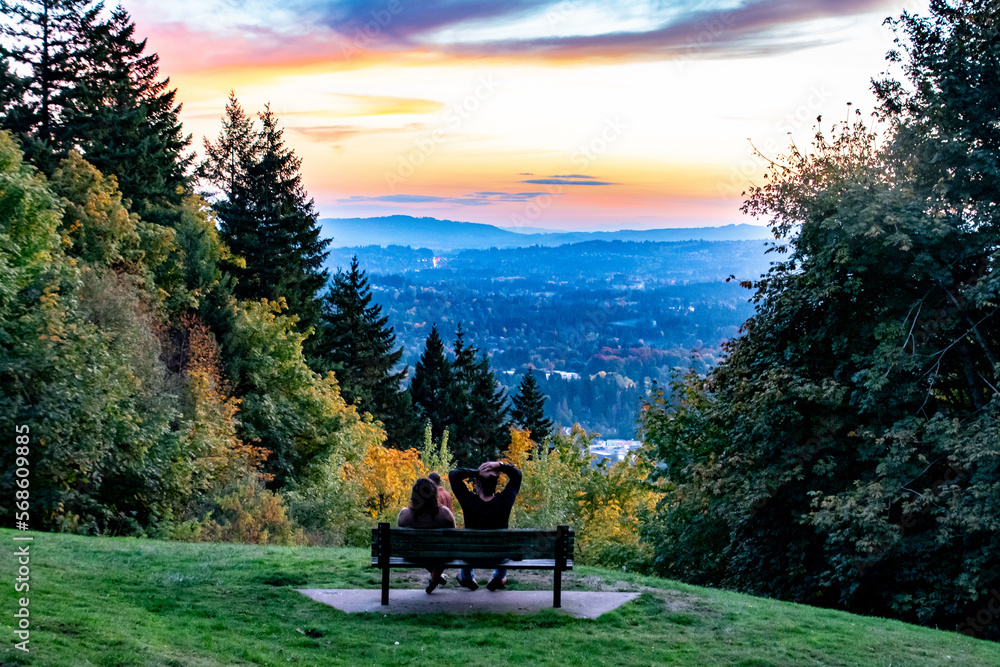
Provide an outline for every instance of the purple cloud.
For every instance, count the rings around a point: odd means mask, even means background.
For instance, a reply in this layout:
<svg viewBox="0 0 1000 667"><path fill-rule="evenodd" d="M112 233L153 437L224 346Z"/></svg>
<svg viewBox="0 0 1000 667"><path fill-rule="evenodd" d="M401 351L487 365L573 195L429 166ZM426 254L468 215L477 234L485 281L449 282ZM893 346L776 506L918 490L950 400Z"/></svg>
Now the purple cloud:
<svg viewBox="0 0 1000 667"><path fill-rule="evenodd" d="M617 183L592 180L580 180L565 178L548 178L546 179L532 179L521 181L523 183L531 184L554 185L571 185L600 186L615 185ZM584 177L588 179L593 177Z"/></svg>
<svg viewBox="0 0 1000 667"><path fill-rule="evenodd" d="M857 15L894 7L890 0L749 0L734 8L705 8L705 2L682 2L682 10L656 24L656 16L650 16L653 27L643 31L615 32L587 35L494 40L471 43L429 43L429 37L437 31L462 25L502 23L552 12L573 12L573 5L566 7L566 0L513 0L506 2L491 0L352 0L324 5L321 10L329 27L346 35L365 33L374 46L384 48L420 48L447 53L472 56L524 55L546 58L671 58L689 56L706 57L760 55L784 52L826 43L832 38L824 34L805 35L790 27L815 20Z"/></svg>

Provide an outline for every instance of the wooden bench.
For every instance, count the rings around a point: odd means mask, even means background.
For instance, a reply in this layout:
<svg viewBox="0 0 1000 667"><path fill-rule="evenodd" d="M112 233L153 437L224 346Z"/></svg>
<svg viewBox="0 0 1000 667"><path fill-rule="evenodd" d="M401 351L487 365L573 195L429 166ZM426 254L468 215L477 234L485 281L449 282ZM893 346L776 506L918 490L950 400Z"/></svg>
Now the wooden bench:
<svg viewBox="0 0 1000 667"><path fill-rule="evenodd" d="M387 523L381 523L372 530L372 566L382 570L381 604L388 605L389 587L389 572L391 568L493 568L554 570L554 607L561 607L561 573L573 568L574 532L567 526L560 526L554 530L508 529L500 530L424 529L394 528Z"/></svg>

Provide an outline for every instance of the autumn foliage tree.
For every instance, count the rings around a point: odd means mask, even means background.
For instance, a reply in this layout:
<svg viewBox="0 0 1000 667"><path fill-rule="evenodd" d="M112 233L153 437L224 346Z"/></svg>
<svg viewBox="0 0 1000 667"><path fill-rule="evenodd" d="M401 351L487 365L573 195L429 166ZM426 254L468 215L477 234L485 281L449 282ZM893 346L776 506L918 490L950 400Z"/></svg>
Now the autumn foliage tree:
<svg viewBox="0 0 1000 667"><path fill-rule="evenodd" d="M373 519L394 522L399 510L408 505L413 484L418 479L426 476L427 472L418 449L400 450L378 446L373 446L368 449L358 471L365 493L365 505Z"/></svg>
<svg viewBox="0 0 1000 667"><path fill-rule="evenodd" d="M580 562L646 570L653 549L640 535L641 522L657 503L663 493L647 480L652 466L644 456L634 454L627 459L608 465L605 461L594 466L590 446L594 437L575 424L569 434L559 434L552 439L551 445L533 442L528 431L512 428L510 444L503 459L521 469L523 475L521 489L512 514L511 527L551 528L561 524L573 525L576 533L576 557Z"/></svg>

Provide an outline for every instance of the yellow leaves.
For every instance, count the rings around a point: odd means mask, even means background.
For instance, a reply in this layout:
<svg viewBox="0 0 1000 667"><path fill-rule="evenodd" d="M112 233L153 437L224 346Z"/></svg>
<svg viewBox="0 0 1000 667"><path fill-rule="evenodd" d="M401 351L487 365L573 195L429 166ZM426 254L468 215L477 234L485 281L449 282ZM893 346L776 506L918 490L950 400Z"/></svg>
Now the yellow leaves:
<svg viewBox="0 0 1000 667"><path fill-rule="evenodd" d="M536 445L530 438L530 431L513 428L510 429L511 438L511 442L503 458L511 465L523 470L528 459L528 455L535 449Z"/></svg>
<svg viewBox="0 0 1000 667"><path fill-rule="evenodd" d="M412 486L417 479L426 476L427 470L420 458L420 453L417 449L398 450L385 447L381 445L372 445L367 449L359 469L355 473L360 475L361 484L366 498L366 507L372 518L386 518L390 512L398 511L408 503Z"/></svg>

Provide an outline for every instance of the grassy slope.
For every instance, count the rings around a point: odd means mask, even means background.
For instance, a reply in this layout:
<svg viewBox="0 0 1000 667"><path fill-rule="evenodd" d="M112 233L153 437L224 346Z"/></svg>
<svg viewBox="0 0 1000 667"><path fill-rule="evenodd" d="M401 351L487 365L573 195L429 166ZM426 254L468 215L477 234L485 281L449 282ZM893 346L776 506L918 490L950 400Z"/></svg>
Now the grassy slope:
<svg viewBox="0 0 1000 667"><path fill-rule="evenodd" d="M348 615L298 594L294 587L375 588L379 583L365 550L192 544L31 533L31 655L14 650L10 629L0 645L0 665L324 665L479 664L560 665L1000 665L1000 645L893 621L874 619L592 568L578 568L567 588L592 588L603 585L645 591L638 600L595 620L565 618L549 611L535 615L419 616ZM13 530L0 530L0 552L5 581L0 582L0 607L8 629L15 606ZM521 588L549 588L549 578L514 572ZM397 587L418 587L402 573Z"/></svg>

